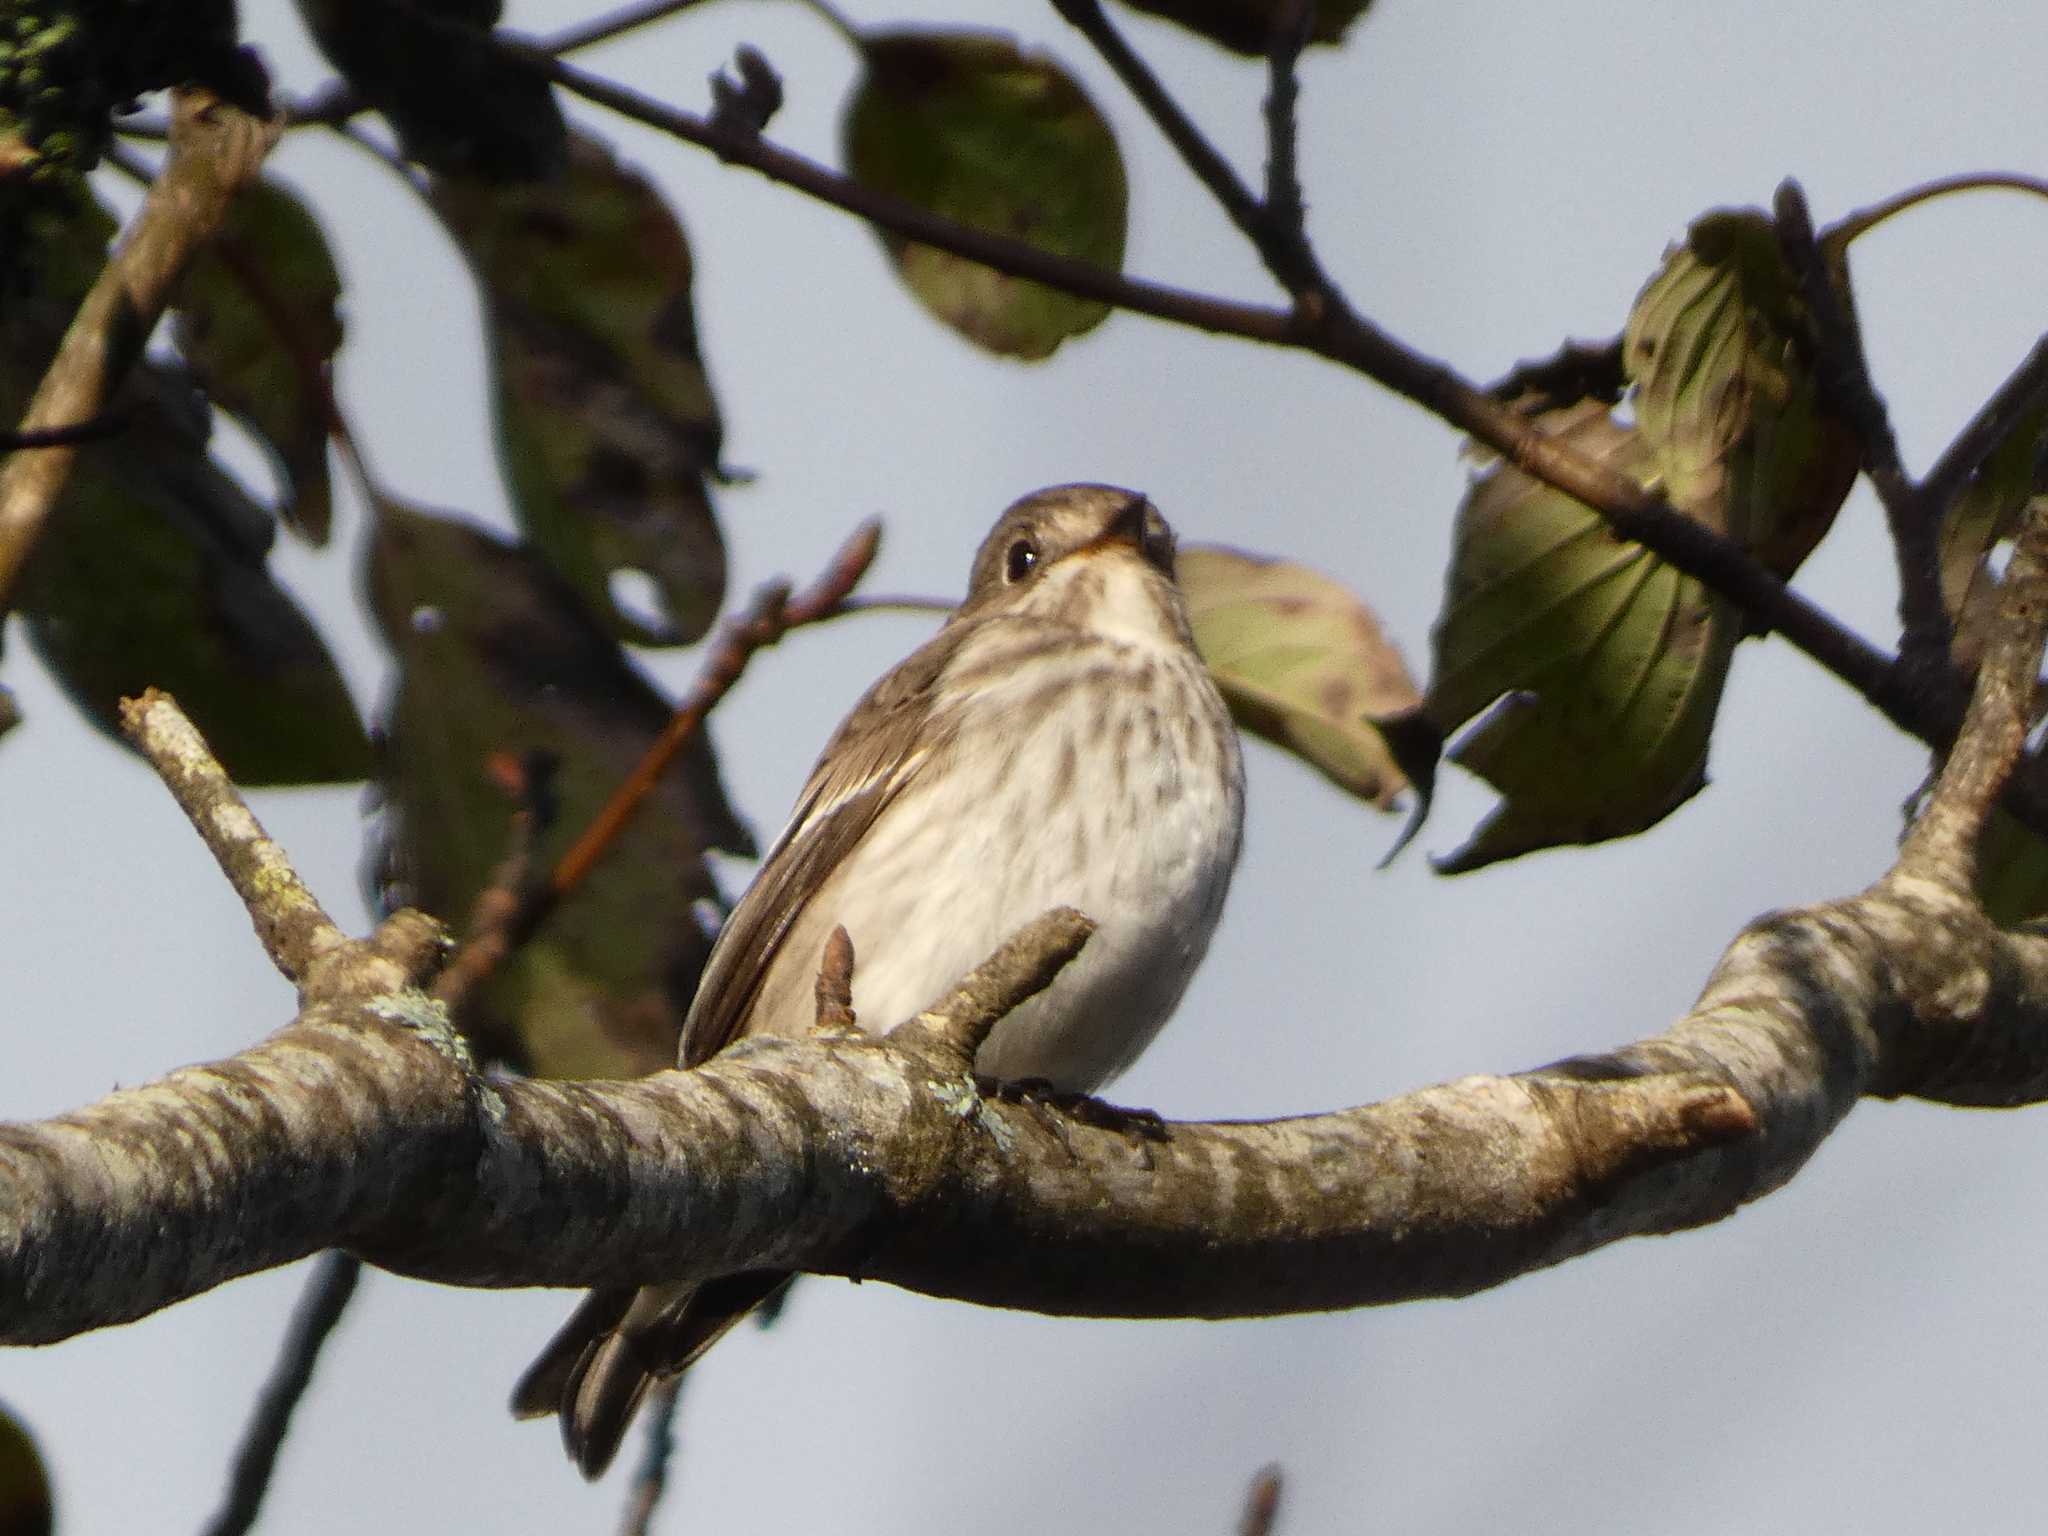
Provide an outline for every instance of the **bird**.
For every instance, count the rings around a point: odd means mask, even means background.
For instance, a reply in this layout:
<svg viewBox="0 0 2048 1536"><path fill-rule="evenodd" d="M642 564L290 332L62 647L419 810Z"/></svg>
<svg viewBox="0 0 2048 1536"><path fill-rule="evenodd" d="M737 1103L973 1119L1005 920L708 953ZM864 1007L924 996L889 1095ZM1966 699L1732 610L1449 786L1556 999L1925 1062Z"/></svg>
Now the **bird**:
<svg viewBox="0 0 2048 1536"><path fill-rule="evenodd" d="M1144 494L1102 484L1064 484L1024 495L1002 513L974 556L966 596L933 637L871 686L827 742L781 835L721 928L682 1030L678 1063L693 1068L748 1034L804 1035L815 1022L817 978L827 940L842 926L853 943L852 1007L862 1029L880 1030L915 1015L1032 919L1059 905L1077 908L1096 924L1086 947L1047 989L997 1022L974 1062L983 1077L1076 1096L1093 1094L1132 1062L1176 1008L1217 927L1242 842L1245 777L1229 710L1198 654L1175 571L1175 534ZM591 1292L514 1388L515 1416L558 1414L569 1457L591 1479L608 1467L639 1404L655 1382L678 1373L790 1277L752 1271L697 1286L601 1287Z"/></svg>

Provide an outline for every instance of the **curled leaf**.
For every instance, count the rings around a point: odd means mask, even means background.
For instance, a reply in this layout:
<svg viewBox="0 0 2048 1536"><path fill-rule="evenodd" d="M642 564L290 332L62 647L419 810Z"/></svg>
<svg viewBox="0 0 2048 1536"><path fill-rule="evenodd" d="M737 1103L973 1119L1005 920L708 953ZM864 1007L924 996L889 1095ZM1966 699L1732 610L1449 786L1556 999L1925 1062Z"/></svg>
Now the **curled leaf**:
<svg viewBox="0 0 2048 1536"><path fill-rule="evenodd" d="M692 303L693 263L683 230L652 184L593 137L576 134L563 173L549 181L510 185L448 177L437 179L433 195L472 263L486 306L499 449L522 531L617 635L643 645L682 644L700 637L716 617L725 589L725 555L706 486L717 465L723 427L698 346ZM642 618L614 601L612 577L635 569L649 576L663 612Z"/></svg>
<svg viewBox="0 0 2048 1536"><path fill-rule="evenodd" d="M1198 647L1241 726L1295 754L1347 791L1386 810L1409 783L1381 724L1417 709L1422 697L1372 611L1341 585L1299 564L1215 546L1187 546L1178 553L1177 570Z"/></svg>
<svg viewBox="0 0 2048 1536"><path fill-rule="evenodd" d="M1733 608L1641 547L1617 538L1588 507L1502 463L1476 478L1460 508L1445 600L1436 628L1428 713L1447 734L1481 716L1449 756L1498 788L1504 798L1466 844L1438 865L1447 872L1461 872L1538 848L1615 838L1651 826L1703 786L1710 730L1739 628ZM1580 451L1624 473L1645 474L1652 450L1595 402L1548 417L1550 427Z"/></svg>
<svg viewBox="0 0 2048 1536"><path fill-rule="evenodd" d="M1782 259L1772 220L1755 209L1713 212L1697 220L1638 297L1623 337L1623 362L1633 383L1632 408L1647 460L1645 469L1675 507L1738 543L1780 575L1789 578L1832 524L1858 471L1859 457L1855 434L1822 400L1801 343L1807 324L1796 278Z"/></svg>
<svg viewBox="0 0 2048 1536"><path fill-rule="evenodd" d="M281 519L317 544L326 541L332 520L326 446L330 409L329 366L342 340L339 275L318 222L290 189L267 177L248 186L233 202L221 227L196 256L179 283L173 314L173 335L179 350L215 402L243 422L272 457L284 485Z"/></svg>
<svg viewBox="0 0 2048 1536"><path fill-rule="evenodd" d="M397 682L383 714L379 780L384 812L378 862L385 904L415 903L461 928L507 854L526 763L550 763L554 812L532 849L537 874L551 866L611 795L667 721L670 709L552 569L532 552L457 520L386 502L379 510L370 556L370 604L397 665ZM708 737L700 732L665 775L651 802L537 934L515 952L470 1000L460 1024L490 1052L546 1076L622 1076L673 1064L680 1028L710 943L697 905L718 899L705 851L752 852L752 840L726 800Z"/></svg>
<svg viewBox="0 0 2048 1536"><path fill-rule="evenodd" d="M842 120L847 167L857 179L975 228L1016 238L1109 271L1122 269L1129 196L1122 160L1109 125L1076 82L1049 59L1022 51L1005 35L963 31L900 30L866 34L861 41L865 70ZM911 293L939 319L987 350L1027 359L1044 358L1064 340L1099 325L1109 308L883 232L882 241Z"/></svg>

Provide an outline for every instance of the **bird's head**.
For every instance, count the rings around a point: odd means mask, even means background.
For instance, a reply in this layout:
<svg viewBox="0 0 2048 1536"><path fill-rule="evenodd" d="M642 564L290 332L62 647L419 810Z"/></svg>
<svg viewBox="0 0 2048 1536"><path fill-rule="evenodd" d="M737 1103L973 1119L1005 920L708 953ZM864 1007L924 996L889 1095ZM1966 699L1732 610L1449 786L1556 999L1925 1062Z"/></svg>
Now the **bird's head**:
<svg viewBox="0 0 2048 1536"><path fill-rule="evenodd" d="M962 617L1000 610L1034 618L1111 629L1163 630L1182 638L1187 630L1174 577L1175 535L1157 508L1141 493L1100 484L1070 484L1030 493L1005 510L975 556Z"/></svg>

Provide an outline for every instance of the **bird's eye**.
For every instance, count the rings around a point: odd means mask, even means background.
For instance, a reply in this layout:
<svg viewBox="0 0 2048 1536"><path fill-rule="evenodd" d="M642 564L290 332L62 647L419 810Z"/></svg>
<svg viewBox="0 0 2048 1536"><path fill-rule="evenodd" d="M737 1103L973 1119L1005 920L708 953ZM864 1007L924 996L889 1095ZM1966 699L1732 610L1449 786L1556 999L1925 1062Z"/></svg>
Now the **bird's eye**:
<svg viewBox="0 0 2048 1536"><path fill-rule="evenodd" d="M1021 581L1038 564L1039 554L1034 543L1028 539L1019 539L1009 547L1006 558L1006 577L1012 584Z"/></svg>

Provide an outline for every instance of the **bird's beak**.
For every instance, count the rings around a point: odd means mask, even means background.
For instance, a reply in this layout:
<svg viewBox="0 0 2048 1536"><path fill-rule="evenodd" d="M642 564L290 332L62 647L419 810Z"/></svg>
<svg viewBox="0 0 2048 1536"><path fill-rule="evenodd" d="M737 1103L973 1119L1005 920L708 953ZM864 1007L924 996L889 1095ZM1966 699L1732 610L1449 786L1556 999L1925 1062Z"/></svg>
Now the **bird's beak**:
<svg viewBox="0 0 2048 1536"><path fill-rule="evenodd" d="M1097 548L1119 543L1131 548L1150 564L1170 577L1174 574L1174 537L1164 521L1146 497L1134 495L1090 546Z"/></svg>

